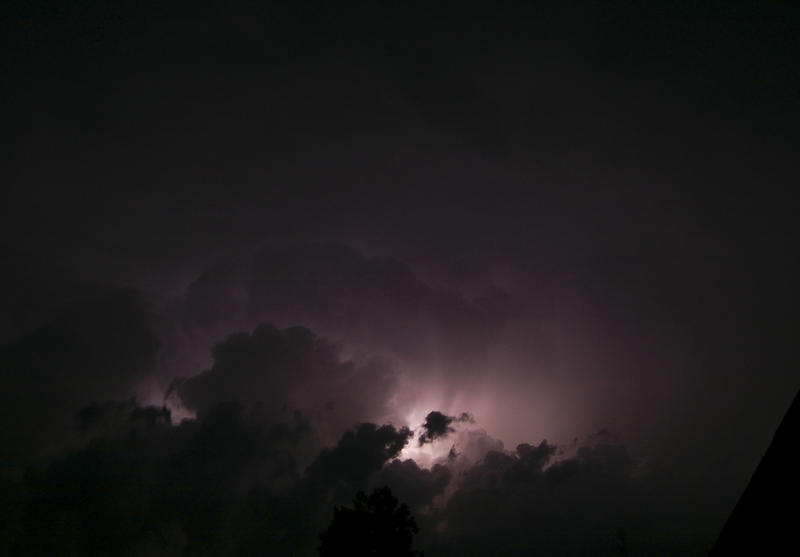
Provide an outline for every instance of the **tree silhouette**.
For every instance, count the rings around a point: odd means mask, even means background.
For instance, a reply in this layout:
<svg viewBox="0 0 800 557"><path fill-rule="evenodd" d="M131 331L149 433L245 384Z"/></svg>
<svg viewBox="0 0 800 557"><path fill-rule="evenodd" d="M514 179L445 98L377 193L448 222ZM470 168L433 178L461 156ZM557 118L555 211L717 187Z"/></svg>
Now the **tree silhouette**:
<svg viewBox="0 0 800 557"><path fill-rule="evenodd" d="M411 549L414 535L418 532L418 527L407 506L399 503L388 487L374 490L368 497L362 490L358 492L353 502L355 508L338 507L334 509L334 516L331 524L320 536L320 544L318 551L321 557L343 556L354 557L370 556L389 557L421 557L422 554Z"/></svg>

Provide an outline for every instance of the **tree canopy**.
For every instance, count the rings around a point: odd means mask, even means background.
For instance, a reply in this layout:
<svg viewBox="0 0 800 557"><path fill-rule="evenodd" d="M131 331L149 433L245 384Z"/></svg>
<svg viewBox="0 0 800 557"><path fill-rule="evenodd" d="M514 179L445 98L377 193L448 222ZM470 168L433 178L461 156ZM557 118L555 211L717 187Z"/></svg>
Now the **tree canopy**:
<svg viewBox="0 0 800 557"><path fill-rule="evenodd" d="M367 556L398 557L418 557L422 554L412 550L413 537L418 531L417 525L407 506L399 503L387 486L375 490L368 496L360 490L353 501L353 508L335 507L333 519L328 529L321 533L318 551L321 557L341 556L345 555L355 557Z"/></svg>

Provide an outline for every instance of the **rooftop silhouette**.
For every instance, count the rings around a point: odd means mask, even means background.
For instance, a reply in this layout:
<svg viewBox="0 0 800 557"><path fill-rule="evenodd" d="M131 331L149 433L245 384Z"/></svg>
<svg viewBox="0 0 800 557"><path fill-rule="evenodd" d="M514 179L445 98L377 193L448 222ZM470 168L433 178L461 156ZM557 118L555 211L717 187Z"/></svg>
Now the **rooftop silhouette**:
<svg viewBox="0 0 800 557"><path fill-rule="evenodd" d="M796 503L800 494L797 471L800 467L800 459L796 450L800 423L799 393L795 397L777 430L770 445L738 502L725 524L710 554L713 557L729 555L781 554L795 544L797 519Z"/></svg>

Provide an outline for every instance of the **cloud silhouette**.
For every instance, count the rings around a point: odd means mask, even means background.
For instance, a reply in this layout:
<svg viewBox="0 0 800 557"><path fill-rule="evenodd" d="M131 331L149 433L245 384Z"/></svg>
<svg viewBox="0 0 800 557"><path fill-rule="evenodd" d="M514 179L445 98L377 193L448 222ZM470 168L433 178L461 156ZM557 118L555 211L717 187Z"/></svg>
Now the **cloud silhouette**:
<svg viewBox="0 0 800 557"><path fill-rule="evenodd" d="M447 466L439 464L434 465L431 469L420 468L418 464L412 459L401 460L396 459L383 466L370 480L369 485L375 488L383 486L389 486L395 495L415 512L430 504L436 496L442 494L452 479L453 473Z"/></svg>
<svg viewBox="0 0 800 557"><path fill-rule="evenodd" d="M323 450L313 463L308 467L308 476L314 481L319 481L325 484L333 484L339 482L345 482L351 486L357 487L372 474L378 471L387 462L397 456L413 434L408 428L395 429L392 425L379 426L369 423L363 423L353 430L347 430L335 447Z"/></svg>
<svg viewBox="0 0 800 557"><path fill-rule="evenodd" d="M312 425L297 411L264 411L263 407L231 401L209 408L196 419L173 424L166 408L144 407L132 401L89 404L75 414L75 422L84 446L1 485L7 520L0 531L0 544L11 553L104 555L109 554L167 555L174 554L310 553L334 506L346 503L355 491L388 486L413 512L419 523L418 547L444 555L586 554L613 555L622 530L636 534L624 538L632 550L667 547L662 539L646 545L653 527L645 510L654 500L648 477L634 474L635 462L624 446L605 443L605 438L578 447L573 457L559 456L556 446L545 441L519 444L511 453L479 431L474 442L489 450L477 461L461 456L424 469L412 460L395 459L413 436L409 429L364 422L346 431L335 444L321 448ZM477 455L477 449L464 442L465 451Z"/></svg>
<svg viewBox="0 0 800 557"><path fill-rule="evenodd" d="M211 368L197 375L172 381L166 397L177 397L181 403L201 416L220 402L233 401L266 409L290 408L299 410L314 423L318 434L331 442L354 423L368 419L377 419L386 412L386 403L392 393L395 379L393 370L385 361L370 356L357 361L341 359L336 346L303 327L293 327L282 331L270 325L260 325L250 333L235 333L213 347L214 362Z"/></svg>
<svg viewBox="0 0 800 557"><path fill-rule="evenodd" d="M30 461L19 445L5 444L17 472L1 487L7 520L0 535L0 548L9 553L49 553L158 555L213 552L226 556L244 552L281 554L310 553L334 506L346 503L355 491L388 486L418 516L420 546L442 555L482 554L501 555L557 551L566 555L614 553L622 528L631 551L670 547L667 541L655 538L652 515L670 522L676 507L656 480L635 473L636 461L604 430L563 451L546 441L518 444L513 452L483 430L456 426L474 423L470 414L450 415L437 410L428 413L416 443L419 447L444 438L452 441L451 452L426 469L413 460L397 458L413 437L411 429L362 419L389 413L397 373L385 360L358 353L346 359L334 343L302 326L281 330L269 324L231 335L212 347L213 364L205 371L173 381L167 402L178 402L196 413L196 418L174 424L169 409L141 405L131 398L131 384L150 373L160 341L151 331L148 307L136 292L123 291L69 308L38 329L1 349L6 381L15 376L20 402L6 393L4 412L15 414L18 427L3 432L8 440L21 439L33 446L63 432L72 451L51 450L47 457ZM41 410L35 402L46 393L59 403Z"/></svg>
<svg viewBox="0 0 800 557"><path fill-rule="evenodd" d="M520 444L514 453L491 451L482 460L466 471L441 516L446 528L438 540L443 554L452 555L467 553L492 555L545 554L581 555L588 551L598 555L614 555L617 551L617 534L620 528L649 528L638 514L645 493L642 483L633 477L634 461L623 446L602 445L581 447L576 456L550 463L556 454L556 447L543 441L537 445Z"/></svg>
<svg viewBox="0 0 800 557"><path fill-rule="evenodd" d="M419 447L432 442L437 439L442 439L446 437L451 433L455 431L451 424L456 423L474 423L472 416L465 411L459 416L449 416L437 411L430 411L426 417L424 424L422 425L423 433L419 436L418 441Z"/></svg>
<svg viewBox="0 0 800 557"><path fill-rule="evenodd" d="M10 533L3 541L12 549L11 553L105 555L157 555L215 551L226 554L233 550L228 541L242 536L237 523L239 514L247 514L255 499L275 506L283 503L302 477L304 455L312 437L307 423L299 415L287 415L280 421L247 410L241 403L223 403L212 409L200 420L171 425L167 409L140 406L133 402L90 405L78 413L77 421L87 439L85 447L51 462L43 469L33 469L18 486L24 495L19 513L12 517ZM281 512L281 520L295 528L302 528L289 511Z"/></svg>

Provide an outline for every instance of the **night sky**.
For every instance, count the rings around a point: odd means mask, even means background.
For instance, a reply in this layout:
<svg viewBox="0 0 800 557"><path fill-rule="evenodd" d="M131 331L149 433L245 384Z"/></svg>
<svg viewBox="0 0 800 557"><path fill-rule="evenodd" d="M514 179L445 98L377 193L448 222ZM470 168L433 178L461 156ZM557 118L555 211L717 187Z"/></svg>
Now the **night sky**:
<svg viewBox="0 0 800 557"><path fill-rule="evenodd" d="M707 555L798 390L796 201L800 137L800 12L792 2L491 2L475 8L448 2L9 2L0 7L0 165L0 555L313 555L337 505L349 505L357 493L388 485L420 526L413 544L427 555Z"/></svg>

